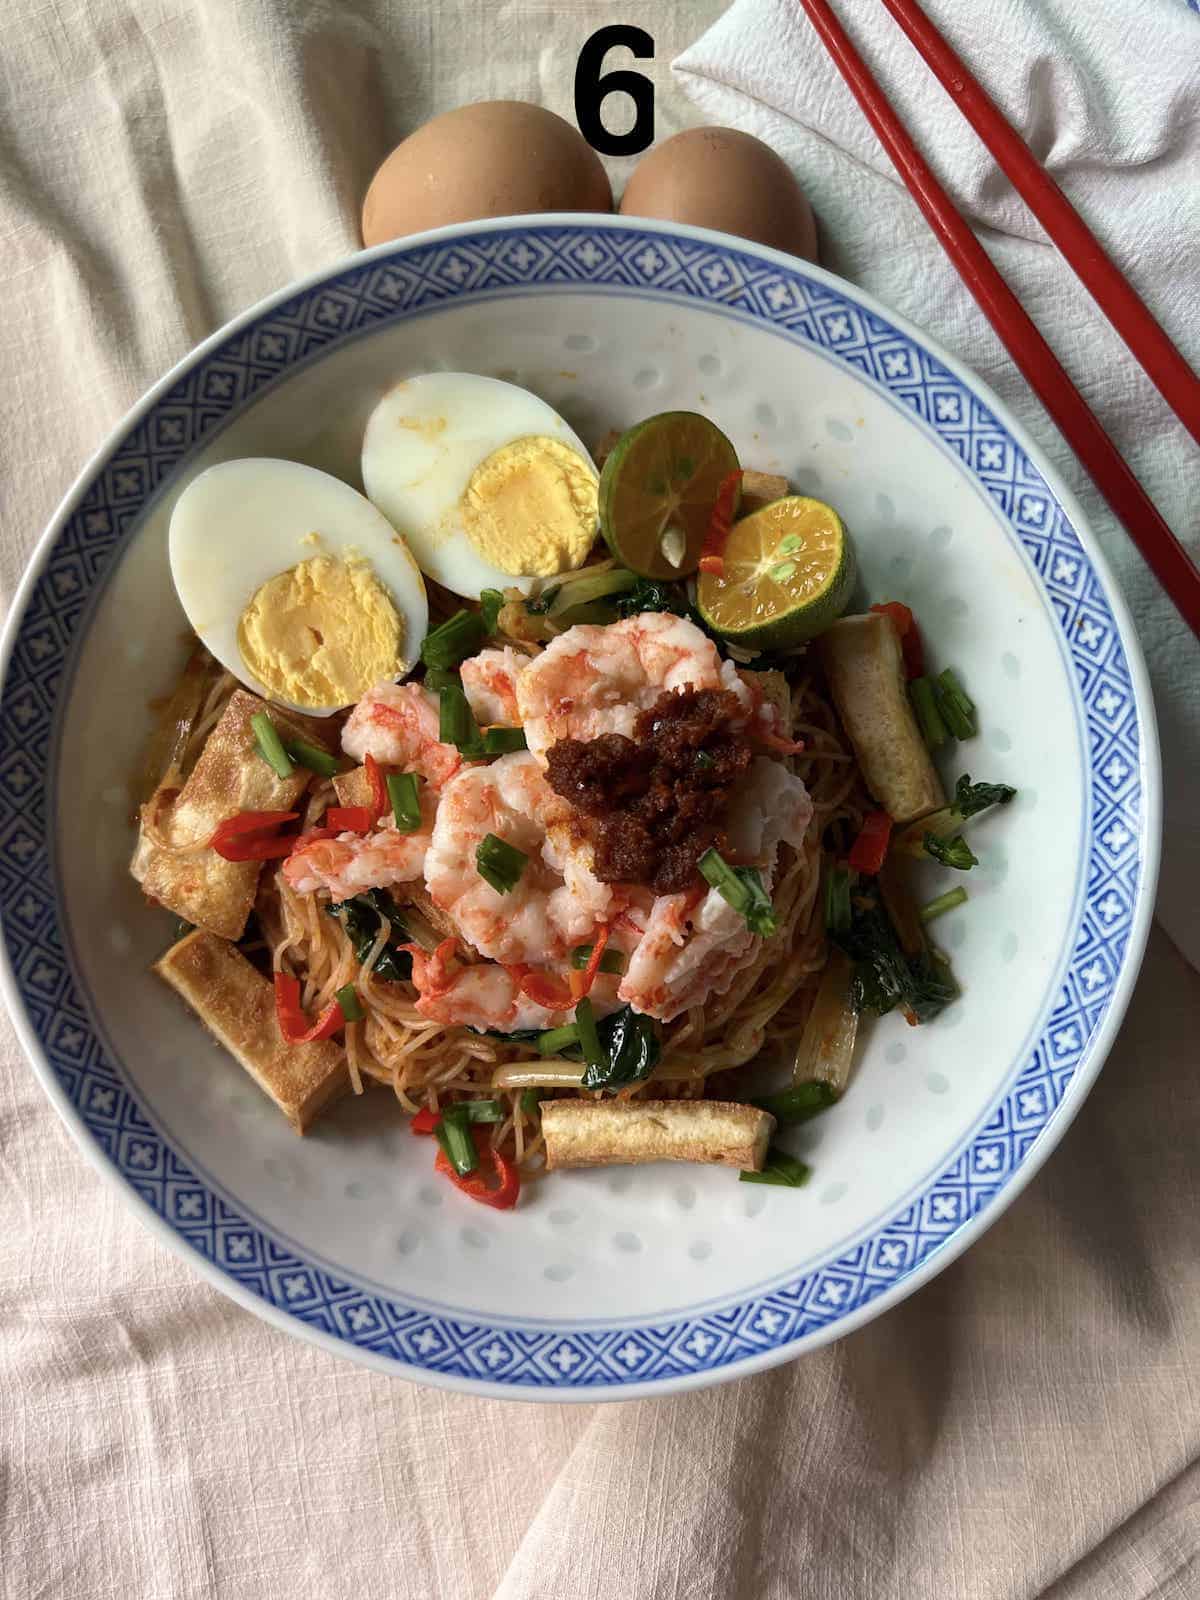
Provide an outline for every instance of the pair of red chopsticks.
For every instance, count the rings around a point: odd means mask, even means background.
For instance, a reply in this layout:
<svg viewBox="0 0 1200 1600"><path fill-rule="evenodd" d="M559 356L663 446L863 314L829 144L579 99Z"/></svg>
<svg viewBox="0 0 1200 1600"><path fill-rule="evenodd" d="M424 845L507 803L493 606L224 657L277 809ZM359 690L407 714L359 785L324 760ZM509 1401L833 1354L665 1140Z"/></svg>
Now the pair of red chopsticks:
<svg viewBox="0 0 1200 1600"><path fill-rule="evenodd" d="M1016 363L1194 633L1200 636L1200 570L1191 560L919 152L885 94L825 0L799 1L945 252ZM1100 308L1193 437L1200 443L1200 380L1049 175L914 0L882 0L888 10L959 107Z"/></svg>

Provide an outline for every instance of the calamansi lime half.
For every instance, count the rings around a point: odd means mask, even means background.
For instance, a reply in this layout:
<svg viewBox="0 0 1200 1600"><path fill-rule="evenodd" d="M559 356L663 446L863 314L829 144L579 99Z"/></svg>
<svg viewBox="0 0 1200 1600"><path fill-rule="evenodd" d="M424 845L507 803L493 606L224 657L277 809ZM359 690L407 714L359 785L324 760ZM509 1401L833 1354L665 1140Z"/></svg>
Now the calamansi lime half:
<svg viewBox="0 0 1200 1600"><path fill-rule="evenodd" d="M696 601L706 623L733 643L755 650L790 648L818 635L841 615L848 601L856 573L853 552L842 520L830 506L805 496L790 496L767 505L733 525L724 552L724 575L700 574Z"/></svg>
<svg viewBox="0 0 1200 1600"><path fill-rule="evenodd" d="M600 526L611 552L635 573L660 580L686 576L696 570L720 485L739 465L733 445L715 424L697 413L678 411L654 415L623 434L604 463L599 489Z"/></svg>

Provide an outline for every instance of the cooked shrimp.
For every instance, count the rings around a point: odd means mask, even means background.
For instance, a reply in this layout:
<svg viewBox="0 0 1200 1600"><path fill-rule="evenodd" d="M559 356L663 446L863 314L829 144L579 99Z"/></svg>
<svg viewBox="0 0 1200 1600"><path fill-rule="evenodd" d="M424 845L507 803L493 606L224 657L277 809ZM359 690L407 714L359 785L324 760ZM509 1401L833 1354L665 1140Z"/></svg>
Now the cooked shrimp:
<svg viewBox="0 0 1200 1600"><path fill-rule="evenodd" d="M562 1026L571 1021L575 1002L559 1010L537 1004L520 990L521 970L487 961L473 965L448 965L439 952L429 956L413 951L413 980L418 992L417 1009L427 1019L448 1025L462 1025L504 1032ZM606 975L599 976L591 994L597 1015L603 1015L617 1007L615 981Z"/></svg>
<svg viewBox="0 0 1200 1600"><path fill-rule="evenodd" d="M535 1003L521 992L517 974L493 961L458 967L444 980L429 958L413 954L413 979L418 991L417 1010L431 1021L509 1032L526 1029L544 1029L561 1025L570 1020L570 1010L554 1011Z"/></svg>
<svg viewBox="0 0 1200 1600"><path fill-rule="evenodd" d="M589 938L608 913L613 891L597 881L584 864L573 859L564 864L546 830L561 834L569 808L550 788L534 754L517 751L486 766L464 768L443 788L425 866L426 885L435 904L449 916L464 938L483 955L508 964L549 965L564 960L571 947ZM476 859L477 848L489 832L522 851L528 859L516 886L502 895L479 874Z"/></svg>
<svg viewBox="0 0 1200 1600"><path fill-rule="evenodd" d="M335 838L315 840L284 861L284 875L292 889L301 894L326 889L334 900L342 900L371 888L384 888L421 879L431 838L438 801L432 784L418 786L422 823L415 832L401 833L390 816L368 834L342 833Z"/></svg>
<svg viewBox="0 0 1200 1600"><path fill-rule="evenodd" d="M346 832L333 839L317 840L288 858L283 865L284 875L292 889L301 894L327 889L334 900L343 900L371 888L385 888L421 878L431 837L432 805L420 831L401 834L391 822L364 836Z"/></svg>
<svg viewBox="0 0 1200 1600"><path fill-rule="evenodd" d="M587 741L610 731L631 737L637 714L653 705L664 691L689 688L726 689L736 695L750 717L758 705L754 691L741 680L732 662L722 662L714 644L689 620L667 613L643 613L609 625L577 624L552 641L542 653L524 668L516 682L516 697L529 748L542 757L552 744L569 737Z"/></svg>
<svg viewBox="0 0 1200 1600"><path fill-rule="evenodd" d="M516 682L528 664L529 658L507 647L486 649L462 662L460 669L462 684L473 714L481 725L519 725L521 720L516 695Z"/></svg>
<svg viewBox="0 0 1200 1600"><path fill-rule="evenodd" d="M666 1022L688 1007L725 991L737 975L756 955L759 943L743 919L714 889L704 894L662 896L655 900L647 916L632 906L621 921L629 927L645 926L619 988L619 999ZM814 810L803 781L776 761L757 756L734 800L727 827L731 847L741 861L756 864L767 888L772 883L780 843L801 846Z"/></svg>
<svg viewBox="0 0 1200 1600"><path fill-rule="evenodd" d="M713 890L704 895L675 894L656 898L643 935L636 947L618 991L621 1000L654 1017L667 1022L689 1006L724 991L747 960L752 959L758 943L743 918Z"/></svg>
<svg viewBox="0 0 1200 1600"><path fill-rule="evenodd" d="M361 763L368 753L382 764L418 773L439 789L462 766L462 756L456 747L439 740L439 705L434 695L418 684L383 682L368 692L352 711L341 734L344 752Z"/></svg>

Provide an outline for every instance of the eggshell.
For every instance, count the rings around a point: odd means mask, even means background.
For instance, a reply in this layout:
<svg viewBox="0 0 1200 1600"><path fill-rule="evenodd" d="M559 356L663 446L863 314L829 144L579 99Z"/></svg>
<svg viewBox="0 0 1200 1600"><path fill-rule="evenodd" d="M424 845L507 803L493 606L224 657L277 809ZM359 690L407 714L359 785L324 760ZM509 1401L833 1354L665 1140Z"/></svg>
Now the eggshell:
<svg viewBox="0 0 1200 1600"><path fill-rule="evenodd" d="M817 257L816 227L812 209L788 167L767 145L748 134L725 128L707 127L682 131L647 153L634 170L620 202L620 214L689 223L718 229L815 261Z"/></svg>
<svg viewBox="0 0 1200 1600"><path fill-rule="evenodd" d="M462 107L434 118L397 146L378 169L366 194L362 217L362 237L367 246L433 227L494 216L550 211L612 211L613 199L609 180L597 155L569 123L544 108L513 101L490 101Z"/></svg>

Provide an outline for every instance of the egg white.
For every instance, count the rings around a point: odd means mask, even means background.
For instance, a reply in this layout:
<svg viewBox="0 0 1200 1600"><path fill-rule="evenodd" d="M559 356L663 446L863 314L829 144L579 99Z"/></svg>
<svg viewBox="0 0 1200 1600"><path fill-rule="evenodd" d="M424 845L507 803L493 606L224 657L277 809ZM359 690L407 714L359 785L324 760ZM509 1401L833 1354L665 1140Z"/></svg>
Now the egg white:
<svg viewBox="0 0 1200 1600"><path fill-rule="evenodd" d="M367 494L408 541L420 567L430 577L460 596L477 599L484 588L516 587L526 594L538 580L534 576L504 573L483 558L466 533L458 507L474 469L495 450L517 438L533 435L553 438L575 449L594 474L590 453L563 418L539 397L513 384L472 373L438 372L405 379L388 391L373 410L365 428L361 471Z"/></svg>
<svg viewBox="0 0 1200 1600"><path fill-rule="evenodd" d="M429 620L424 580L408 546L377 506L341 480L304 464L275 458L246 458L217 464L203 471L185 488L174 507L169 528L169 560L177 593L193 630L222 665L255 693L284 705L257 680L242 656L237 637L239 618L258 589L273 577L317 556L365 560L393 603L403 625L401 674L416 665ZM344 707L291 707L319 716Z"/></svg>

